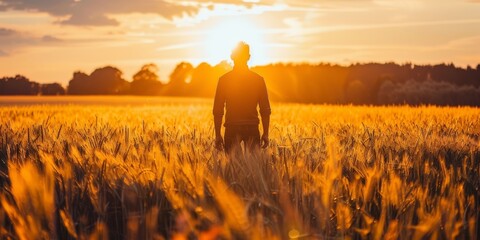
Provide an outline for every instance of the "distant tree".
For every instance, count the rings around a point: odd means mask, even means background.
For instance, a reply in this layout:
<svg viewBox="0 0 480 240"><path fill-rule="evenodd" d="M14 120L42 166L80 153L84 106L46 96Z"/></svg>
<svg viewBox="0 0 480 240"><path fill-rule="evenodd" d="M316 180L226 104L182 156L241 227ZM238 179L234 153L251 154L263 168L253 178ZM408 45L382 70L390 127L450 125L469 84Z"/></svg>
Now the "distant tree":
<svg viewBox="0 0 480 240"><path fill-rule="evenodd" d="M192 63L184 62L180 62L175 68L171 74L170 73L169 81L163 91L162 91L164 95L175 96L183 96L188 95L187 90L188 85L191 80L191 76L193 69Z"/></svg>
<svg viewBox="0 0 480 240"><path fill-rule="evenodd" d="M130 89L129 93L136 95L160 95L163 85L159 78L157 74L159 68L154 64L146 64L135 74L134 74L132 83L130 85Z"/></svg>
<svg viewBox="0 0 480 240"><path fill-rule="evenodd" d="M72 79L70 80L68 88L68 93L71 94L104 95L108 95L119 94L124 93L128 87L128 82L122 78L122 72L118 69L114 67L109 66L101 68L95 70L88 76L87 74L80 72L75 72Z"/></svg>
<svg viewBox="0 0 480 240"><path fill-rule="evenodd" d="M60 84L56 83L51 83L47 84L41 84L41 91L40 89L41 95L65 95L65 90Z"/></svg>
<svg viewBox="0 0 480 240"><path fill-rule="evenodd" d="M78 72L74 72L73 77L69 82L67 89L67 93L72 95L83 94L88 94L89 92L88 88L89 80L89 76L83 72L77 71Z"/></svg>
<svg viewBox="0 0 480 240"><path fill-rule="evenodd" d="M203 96L205 93L205 89L208 88L213 92L215 88L214 86L209 86L208 82L211 81L218 81L218 78L215 78L214 74L214 70L212 66L208 63L202 62L192 71L191 81L189 87L189 95L196 96L196 97Z"/></svg>
<svg viewBox="0 0 480 240"><path fill-rule="evenodd" d="M282 63L253 67L252 70L263 76L268 87L270 100L309 103L318 103L341 104L349 103L358 104L407 104L471 105L480 106L477 96L480 85L480 64L475 67L460 68L452 64L422 65L415 65L411 63L401 64L391 63L357 63L346 66L324 63L314 65L306 63ZM162 84L157 74L158 68L153 64L145 64L133 77L133 81L129 83L122 79L120 70L112 67L99 68L90 75L76 71L68 86L68 94L127 94L181 96L212 97L219 77L232 68L226 61L214 66L207 63L201 63L194 68L189 62L180 62L171 73L167 84ZM30 86L28 80L25 88L35 90L35 85ZM0 86L0 92L4 91L5 87Z"/></svg>
<svg viewBox="0 0 480 240"><path fill-rule="evenodd" d="M125 90L128 86L128 82L122 78L122 72L118 69L114 67L108 66L106 67L100 68L91 73L89 78L92 83L91 88L93 90L93 94L105 94L109 95L114 94L118 94Z"/></svg>
<svg viewBox="0 0 480 240"><path fill-rule="evenodd" d="M345 84L348 74L348 68L337 65L325 64L312 65L310 64L285 64L281 63L264 66L253 67L253 70L263 76L268 86L269 96L273 101L285 101L311 103L344 103L344 94Z"/></svg>
<svg viewBox="0 0 480 240"><path fill-rule="evenodd" d="M13 77L4 77L0 79L0 95L38 95L40 87L39 83L30 81L29 79L24 76L20 75L17 75Z"/></svg>
<svg viewBox="0 0 480 240"><path fill-rule="evenodd" d="M345 93L346 103L359 104L363 104L367 103L368 96L366 96L365 91L366 93L366 88L363 82L359 80L355 80L348 83Z"/></svg>
<svg viewBox="0 0 480 240"><path fill-rule="evenodd" d="M214 66L204 62L200 63L192 72L191 79L190 83L188 87L189 91L188 91L190 96L203 97L213 97L215 92L216 85L219 78L221 76L227 72L232 68L226 61L223 61L218 64Z"/></svg>
<svg viewBox="0 0 480 240"><path fill-rule="evenodd" d="M422 104L437 105L457 106L461 105L480 106L480 89L473 86L456 86L450 83L443 81L437 81L429 80L421 82L411 80L404 83L393 83L390 81L385 82L380 89L378 97L381 104L399 104L422 105Z"/></svg>
<svg viewBox="0 0 480 240"><path fill-rule="evenodd" d="M154 81L158 81L160 80L157 74L157 73L159 70L157 65L152 63L148 64L146 64L142 66L140 70L133 76L133 81L143 80Z"/></svg>

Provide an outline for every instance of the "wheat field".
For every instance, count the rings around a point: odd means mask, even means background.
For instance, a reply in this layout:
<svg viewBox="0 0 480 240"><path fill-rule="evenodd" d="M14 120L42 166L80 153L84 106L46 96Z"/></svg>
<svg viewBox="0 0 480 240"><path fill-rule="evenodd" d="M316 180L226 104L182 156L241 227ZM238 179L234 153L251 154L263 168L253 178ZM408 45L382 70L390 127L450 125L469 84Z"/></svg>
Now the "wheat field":
<svg viewBox="0 0 480 240"><path fill-rule="evenodd" d="M0 235L7 239L456 239L475 239L479 238L480 198L480 108L332 106L325 105L273 104L270 131L271 145L267 150L251 153L236 152L228 156L214 149L211 101L189 100L176 101L167 99L150 104L93 104L0 106Z"/></svg>

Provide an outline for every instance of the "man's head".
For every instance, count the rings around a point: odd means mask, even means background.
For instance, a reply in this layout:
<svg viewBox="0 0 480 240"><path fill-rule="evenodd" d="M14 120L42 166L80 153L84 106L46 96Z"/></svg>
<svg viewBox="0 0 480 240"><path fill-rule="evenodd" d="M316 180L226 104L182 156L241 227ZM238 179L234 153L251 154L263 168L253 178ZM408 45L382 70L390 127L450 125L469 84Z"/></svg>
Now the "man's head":
<svg viewBox="0 0 480 240"><path fill-rule="evenodd" d="M231 58L234 62L235 65L246 65L250 58L250 49L249 45L242 41L243 42L239 42L236 47L232 50L231 57Z"/></svg>

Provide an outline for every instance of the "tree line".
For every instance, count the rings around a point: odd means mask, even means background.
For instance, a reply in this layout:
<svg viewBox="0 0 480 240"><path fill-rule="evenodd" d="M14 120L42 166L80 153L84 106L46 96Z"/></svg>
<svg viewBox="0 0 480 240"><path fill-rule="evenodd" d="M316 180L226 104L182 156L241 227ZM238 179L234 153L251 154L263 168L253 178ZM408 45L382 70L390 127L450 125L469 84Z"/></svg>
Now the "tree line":
<svg viewBox="0 0 480 240"><path fill-rule="evenodd" d="M480 64L475 68L469 67L465 68L457 67L452 64L422 65L387 63L359 63L346 66L325 63L317 64L284 64L280 63L254 67L253 70L264 77L268 87L270 98L275 101L310 103L351 104L366 104L370 105L401 104L418 105L422 104L445 105L461 105L480 106ZM168 81L159 78L157 74L159 68L154 64L146 64L132 77L132 81L127 81L120 69L110 66L99 68L88 74L81 72L74 73L66 88L57 83L41 84L31 81L22 75L0 78L0 95L135 95L170 96L213 97L218 79L221 75L231 70L232 66L225 61L213 66L207 63L201 63L197 67L187 62L180 62L170 74Z"/></svg>
<svg viewBox="0 0 480 240"><path fill-rule="evenodd" d="M11 77L6 77L0 78L0 95L65 95L65 90L60 84L56 83L39 84L39 83L31 81L23 75L18 75Z"/></svg>

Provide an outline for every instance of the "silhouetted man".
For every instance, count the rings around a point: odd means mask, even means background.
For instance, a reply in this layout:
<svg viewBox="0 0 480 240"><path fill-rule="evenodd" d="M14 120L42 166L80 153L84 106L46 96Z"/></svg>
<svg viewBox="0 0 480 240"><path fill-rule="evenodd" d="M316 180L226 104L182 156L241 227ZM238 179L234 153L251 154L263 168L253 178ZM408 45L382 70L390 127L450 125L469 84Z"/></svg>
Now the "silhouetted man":
<svg viewBox="0 0 480 240"><path fill-rule="evenodd" d="M246 149L252 150L261 146L265 149L269 143L269 125L271 110L265 82L261 76L251 71L247 64L250 58L249 47L246 43L240 42L231 54L231 58L234 62L234 66L233 70L220 77L217 86L213 109L216 139L215 144L217 149L221 150L223 146L228 153L233 147L238 147L243 140ZM259 106L263 130L263 134L261 139L258 126L260 122L258 117L257 106ZM221 133L222 120L224 113L224 108L226 108L225 125L225 135L223 140Z"/></svg>

